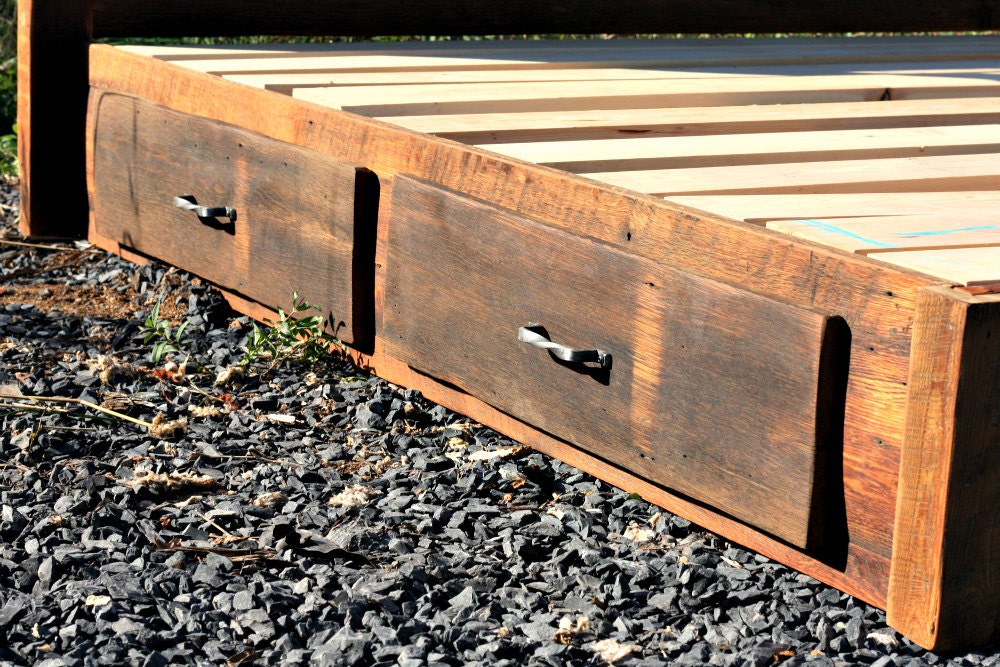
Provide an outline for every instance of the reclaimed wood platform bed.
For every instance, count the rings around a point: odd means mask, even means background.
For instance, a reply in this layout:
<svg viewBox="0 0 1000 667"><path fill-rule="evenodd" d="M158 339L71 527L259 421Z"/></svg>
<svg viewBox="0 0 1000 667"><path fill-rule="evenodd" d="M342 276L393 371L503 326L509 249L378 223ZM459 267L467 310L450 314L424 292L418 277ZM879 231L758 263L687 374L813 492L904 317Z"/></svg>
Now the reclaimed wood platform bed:
<svg viewBox="0 0 1000 667"><path fill-rule="evenodd" d="M383 376L888 611L889 623L927 648L955 648L995 641L1000 622L1000 35L673 39L506 40L239 46L119 46L93 42L96 37L238 34L458 34L584 32L825 32L994 28L1000 9L960 2L939 11L933 3L783 5L765 1L690 6L682 2L627 2L609 18L597 2L552 6L434 2L416 9L398 3L302 2L150 2L22 2L19 46L23 229L30 236L82 237L137 261L152 256L217 283L240 310L260 317L287 303L294 289L321 308L356 360Z"/></svg>

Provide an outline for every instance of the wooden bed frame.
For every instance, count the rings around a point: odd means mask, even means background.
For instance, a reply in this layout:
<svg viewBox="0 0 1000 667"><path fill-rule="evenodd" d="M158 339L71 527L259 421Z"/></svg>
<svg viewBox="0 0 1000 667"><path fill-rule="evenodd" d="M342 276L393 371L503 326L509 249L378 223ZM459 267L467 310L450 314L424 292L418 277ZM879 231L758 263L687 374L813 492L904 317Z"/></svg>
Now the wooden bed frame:
<svg viewBox="0 0 1000 667"><path fill-rule="evenodd" d="M331 330L374 372L888 611L889 623L925 647L942 650L989 643L1000 629L1000 236L1000 37L993 35L769 39L410 42L257 47L113 47L97 38L257 34L840 33L855 31L983 31L1000 27L1000 4L966 1L828 2L625 0L608 13L605 3L328 1L103 0L48 2L19 3L19 113L23 232L30 236L81 237L137 261L153 256L212 280L244 313L264 317L297 290L331 316Z"/></svg>

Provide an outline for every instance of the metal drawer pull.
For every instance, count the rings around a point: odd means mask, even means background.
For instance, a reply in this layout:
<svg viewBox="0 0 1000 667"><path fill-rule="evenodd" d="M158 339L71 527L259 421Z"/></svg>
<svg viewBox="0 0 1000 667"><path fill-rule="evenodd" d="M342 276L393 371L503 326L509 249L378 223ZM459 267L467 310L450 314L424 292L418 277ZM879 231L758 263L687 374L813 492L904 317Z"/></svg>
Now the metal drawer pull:
<svg viewBox="0 0 1000 667"><path fill-rule="evenodd" d="M232 224L237 220L237 212L234 208L228 207L208 207L198 205L194 195L186 194L185 195L175 196L173 200L174 206L181 209L195 212L198 217L202 219L208 219L222 217L228 218Z"/></svg>
<svg viewBox="0 0 1000 667"><path fill-rule="evenodd" d="M518 340L538 348L548 350L552 355L561 360L574 363L595 363L602 369L610 369L612 362L612 357L610 353L597 349L575 349L551 341L544 332L544 327L536 323L530 323L526 326L520 327L518 331Z"/></svg>

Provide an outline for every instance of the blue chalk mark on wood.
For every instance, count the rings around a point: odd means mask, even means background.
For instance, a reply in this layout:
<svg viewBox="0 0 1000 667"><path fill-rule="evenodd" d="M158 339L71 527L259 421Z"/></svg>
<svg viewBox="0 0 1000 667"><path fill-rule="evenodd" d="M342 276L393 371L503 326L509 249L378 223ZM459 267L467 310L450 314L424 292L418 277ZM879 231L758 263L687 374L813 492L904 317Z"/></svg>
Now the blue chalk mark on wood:
<svg viewBox="0 0 1000 667"><path fill-rule="evenodd" d="M965 232L990 230L999 229L998 225L981 225L979 226L974 226L942 230L911 232L899 232L894 235L905 238L942 235Z"/></svg>
<svg viewBox="0 0 1000 667"><path fill-rule="evenodd" d="M896 246L859 235L831 224L819 220L809 219L794 220L794 222L834 234L845 236L875 247L884 248L895 248Z"/></svg>

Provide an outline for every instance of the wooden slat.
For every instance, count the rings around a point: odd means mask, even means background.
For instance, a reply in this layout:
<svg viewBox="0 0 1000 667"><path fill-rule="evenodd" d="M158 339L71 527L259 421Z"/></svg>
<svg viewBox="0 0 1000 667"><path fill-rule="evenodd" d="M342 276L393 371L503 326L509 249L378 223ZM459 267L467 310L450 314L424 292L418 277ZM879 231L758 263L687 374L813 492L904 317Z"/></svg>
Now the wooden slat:
<svg viewBox="0 0 1000 667"><path fill-rule="evenodd" d="M671 197L672 201L694 208L749 222L760 223L777 220L818 219L837 219L878 216L917 215L922 214L987 215L1000 211L1000 191L965 191L953 192L941 191L937 192L909 192L903 195L896 193L863 192L854 194L768 195L700 195Z"/></svg>
<svg viewBox="0 0 1000 667"><path fill-rule="evenodd" d="M407 55L384 53L374 53L370 54L349 52L321 56L311 55L292 58L285 57L194 60L181 60L176 62L190 69L221 76L249 75L327 73L365 73L419 71L451 71L510 70L518 68L532 70L545 67L578 68L577 62L568 54L549 60L543 60L546 54L526 53L517 59L490 52L471 51L465 54L457 55L416 53ZM595 66L606 64L599 61L591 64Z"/></svg>
<svg viewBox="0 0 1000 667"><path fill-rule="evenodd" d="M1000 121L1000 97L962 99L902 100L875 103L863 102L715 107L671 108L503 113L407 116L384 119L410 129L472 144L506 143L584 139L608 139L643 136L684 136L872 128L994 123Z"/></svg>
<svg viewBox="0 0 1000 667"><path fill-rule="evenodd" d="M375 86L344 88L305 88L292 90L293 97L368 116L394 116L462 113L631 108L661 106L718 106L748 104L789 104L794 103L868 101L965 96L996 96L1000 91L1000 82L988 78L875 75L843 75L810 77L780 77L760 79L725 78L714 81L710 89L698 80L605 82L597 88L592 82L562 82L557 86L535 83Z"/></svg>
<svg viewBox="0 0 1000 667"><path fill-rule="evenodd" d="M871 217L771 221L766 224L768 228L860 254L877 253L880 260L893 261L885 254L904 250L961 248L966 247L1000 245L1000 214L996 211L978 215L961 212L946 214L895 215ZM1000 250L997 250L996 261L1000 266Z"/></svg>
<svg viewBox="0 0 1000 667"><path fill-rule="evenodd" d="M334 71L317 71L295 72L301 59L285 57L269 61L276 69L272 72L257 74L221 74L237 82L288 94L295 88L336 86L477 83L556 81L658 80L697 80L707 82L722 78L753 78L787 76L867 75L872 74L912 76L972 76L994 79L1000 78L1000 61L966 62L960 61L922 65L915 63L889 64L861 64L760 66L754 67L720 66L713 68L643 67L590 67L490 69L484 70L467 69L419 71L403 68L363 73L338 71L336 58L329 59Z"/></svg>
<svg viewBox="0 0 1000 667"><path fill-rule="evenodd" d="M887 621L925 647L946 651L994 641L1000 625L1000 515L1000 446L1000 421L996 418L1000 408L1000 296L971 297L958 290L937 287L919 290L913 330L913 352L908 386L906 435L901 460Z"/></svg>
<svg viewBox="0 0 1000 667"><path fill-rule="evenodd" d="M609 67L605 68L554 68L518 69L415 71L403 70L380 72L316 72L288 73L283 70L265 74L222 74L225 78L251 86L289 94L296 88L392 85L476 83L514 83L537 82L587 81L689 80L712 81L718 78L738 76L745 78L770 76L766 74L743 74L734 71L712 72Z"/></svg>
<svg viewBox="0 0 1000 667"><path fill-rule="evenodd" d="M898 252L879 254L877 258L897 266L936 276L953 283L970 286L1000 283L1000 245L989 247L980 247Z"/></svg>
<svg viewBox="0 0 1000 667"><path fill-rule="evenodd" d="M740 134L714 136L670 137L521 143L517 144L489 144L488 148L504 155L577 173L592 172L805 162L1000 152L1000 125L973 125L969 126L844 130L812 132Z"/></svg>
<svg viewBox="0 0 1000 667"><path fill-rule="evenodd" d="M718 193L739 194L853 193L862 192L917 192L931 190L984 190L1000 187L1000 154L923 157L762 165L590 173L583 175L596 180L650 194L669 196Z"/></svg>

